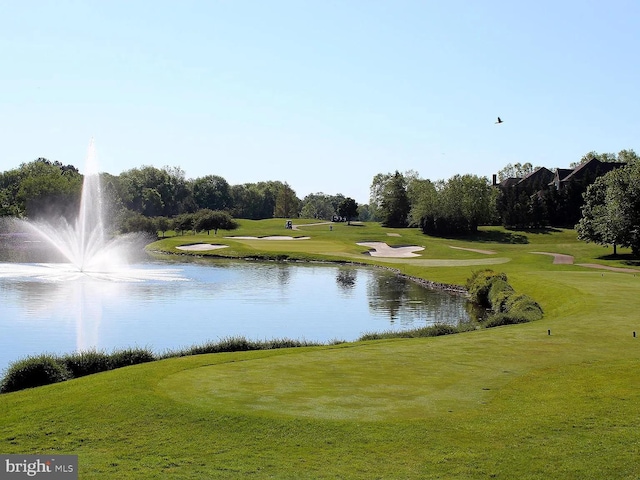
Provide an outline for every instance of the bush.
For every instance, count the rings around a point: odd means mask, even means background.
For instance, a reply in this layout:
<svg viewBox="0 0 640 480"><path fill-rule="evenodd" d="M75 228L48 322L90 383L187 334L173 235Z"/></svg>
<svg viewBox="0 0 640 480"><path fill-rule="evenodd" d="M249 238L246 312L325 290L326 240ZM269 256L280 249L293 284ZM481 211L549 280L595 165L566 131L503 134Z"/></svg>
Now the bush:
<svg viewBox="0 0 640 480"><path fill-rule="evenodd" d="M484 326L488 328L500 326L524 323L531 321L529 318L509 313L498 313L491 316L485 321Z"/></svg>
<svg viewBox="0 0 640 480"><path fill-rule="evenodd" d="M373 332L366 333L359 337L358 341L362 341L397 338L411 338L432 337L453 334L468 330L467 326L456 326L448 324L443 324L442 323L413 329L399 331Z"/></svg>
<svg viewBox="0 0 640 480"><path fill-rule="evenodd" d="M90 350L64 355L60 360L75 378L84 376L104 371L109 370L111 362L110 357L106 353L94 350Z"/></svg>
<svg viewBox="0 0 640 480"><path fill-rule="evenodd" d="M486 270L475 271L467 281L466 285L471 301L484 307L491 307L491 303L489 297L489 292L493 282L501 280L506 283L507 281L507 277L505 273L498 274L489 269L484 269Z"/></svg>
<svg viewBox="0 0 640 480"><path fill-rule="evenodd" d="M540 319L544 315L541 306L529 296L515 293L514 289L508 283L506 273L497 274L490 269L474 272L467 282L467 288L472 301L482 306L490 308L494 313L482 324L486 327L491 327L528 322Z"/></svg>
<svg viewBox="0 0 640 480"><path fill-rule="evenodd" d="M489 281L488 302L490 307L496 312L504 312L506 309L506 305L509 298L515 293L514 290L503 277L494 277Z"/></svg>
<svg viewBox="0 0 640 480"><path fill-rule="evenodd" d="M52 355L44 354L43 355L28 357L10 364L0 385L0 392L5 393L51 384L67 380L72 376L70 372L61 361Z"/></svg>
<svg viewBox="0 0 640 480"><path fill-rule="evenodd" d="M154 361L155 357L150 350L138 348L131 349L117 350L112 353L109 357L110 360L109 369L113 369L133 365Z"/></svg>
<svg viewBox="0 0 640 480"><path fill-rule="evenodd" d="M512 315L516 315L536 320L542 318L543 314L542 307L537 302L527 295L521 294L517 295L513 295L506 301L506 310Z"/></svg>

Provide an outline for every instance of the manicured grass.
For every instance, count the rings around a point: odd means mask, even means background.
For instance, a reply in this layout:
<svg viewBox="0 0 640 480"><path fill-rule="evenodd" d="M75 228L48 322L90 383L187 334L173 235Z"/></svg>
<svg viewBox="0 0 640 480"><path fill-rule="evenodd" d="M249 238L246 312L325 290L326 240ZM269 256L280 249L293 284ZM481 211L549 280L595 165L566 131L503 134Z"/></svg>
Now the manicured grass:
<svg viewBox="0 0 640 480"><path fill-rule="evenodd" d="M0 440L4 453L56 453L79 454L81 479L216 478L398 478L615 479L640 477L640 382L637 371L640 360L640 275L596 270L574 265L554 265L550 256L530 254L533 250L574 255L577 263L596 263L628 267L627 259L607 260L610 250L576 241L572 230L532 234L487 228L472 240L425 237L416 230L390 230L371 223L364 226L302 227L300 231L285 231L280 220L257 222L244 221L231 235L310 235L311 240L246 243L211 235L212 243L229 243L230 249L217 250L214 254L358 261L392 267L410 275L445 283L463 284L473 271L484 267L463 262L498 257L510 260L490 268L506 273L512 287L541 303L546 316L535 322L438 337L368 341L328 346L202 355L170 359L125 368L21 392L0 395ZM384 241L392 245L426 245L421 258L387 260L363 255L359 241ZM151 247L171 251L177 244L207 242L206 236L171 237ZM483 255L449 247L495 250L495 255ZM456 260L448 265L428 265L427 259Z"/></svg>

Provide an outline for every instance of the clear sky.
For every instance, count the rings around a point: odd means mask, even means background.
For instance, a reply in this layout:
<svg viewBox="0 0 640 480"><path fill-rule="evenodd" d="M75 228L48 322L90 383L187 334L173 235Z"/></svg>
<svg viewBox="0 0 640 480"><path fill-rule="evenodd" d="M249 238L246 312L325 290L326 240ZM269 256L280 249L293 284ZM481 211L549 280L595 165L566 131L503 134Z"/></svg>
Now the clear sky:
<svg viewBox="0 0 640 480"><path fill-rule="evenodd" d="M615 0L545 1L440 0L436 1L275 0L245 1L0 0L0 172L41 157L76 165L82 171L89 141L93 136L102 170L113 174L144 165L181 167L189 179L211 174L222 176L231 184L269 180L287 181L301 199L310 193L342 194L367 204L371 182L375 174L416 169L422 178L446 179L459 172L489 177L509 163L526 162L550 168L566 167L588 151L609 152L640 148L640 2ZM498 115L505 123L494 125Z"/></svg>

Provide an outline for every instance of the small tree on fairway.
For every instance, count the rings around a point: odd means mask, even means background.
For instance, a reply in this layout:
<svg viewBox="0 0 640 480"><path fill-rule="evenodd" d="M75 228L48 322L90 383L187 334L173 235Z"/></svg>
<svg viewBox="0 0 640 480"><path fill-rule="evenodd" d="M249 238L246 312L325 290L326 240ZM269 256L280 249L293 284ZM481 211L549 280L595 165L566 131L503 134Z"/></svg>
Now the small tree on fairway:
<svg viewBox="0 0 640 480"><path fill-rule="evenodd" d="M238 225L228 213L221 211L214 211L207 209L198 211L195 216L194 229L197 231L202 231L206 230L209 235L211 230L214 230L214 234L217 234L218 229L231 230L235 229Z"/></svg>
<svg viewBox="0 0 640 480"><path fill-rule="evenodd" d="M180 232L182 236L185 231L192 230L194 227L194 214L181 214L173 219L173 231Z"/></svg>
<svg viewBox="0 0 640 480"><path fill-rule="evenodd" d="M168 218L166 217L156 217L154 220L156 229L162 233L162 236L164 239L165 233L168 229L169 231L170 226L170 222Z"/></svg>

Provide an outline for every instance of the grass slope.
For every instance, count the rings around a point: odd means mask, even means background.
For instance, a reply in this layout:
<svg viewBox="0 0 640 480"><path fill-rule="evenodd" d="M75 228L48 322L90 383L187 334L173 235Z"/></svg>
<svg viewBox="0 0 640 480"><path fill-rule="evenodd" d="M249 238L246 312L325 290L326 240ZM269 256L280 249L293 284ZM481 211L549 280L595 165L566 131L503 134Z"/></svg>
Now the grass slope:
<svg viewBox="0 0 640 480"><path fill-rule="evenodd" d="M231 248L214 251L216 255L356 261L387 266L433 281L462 284L482 259L501 258L509 260L492 268L506 272L512 285L540 302L546 313L542 321L442 337L364 342L331 346L184 357L125 368L59 384L0 396L0 441L3 453L66 453L80 456L80 478L169 478L192 479L215 478L536 478L636 478L640 477L640 382L636 371L640 358L640 340L631 334L640 331L640 275L597 270L573 265L553 265L551 256L530 254L537 251L574 255L576 262L630 267L624 259L608 260L607 249L577 242L573 230L529 234L488 228L472 239L459 240L425 237L415 230L384 229L376 225L301 227L300 231L285 231L279 221L245 222L232 235L310 235L311 241L243 241L211 236L174 236L151 246L155 250L175 251L175 245L201 242L228 243ZM392 245L425 245L421 258L399 260L368 257L356 241L384 241ZM455 249L449 246L493 250L493 256Z"/></svg>

